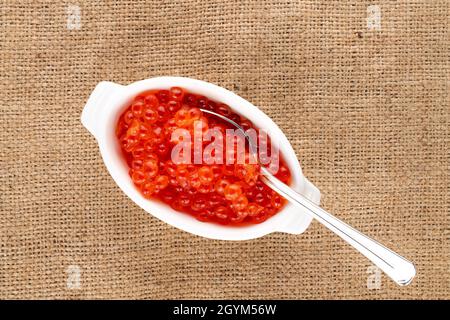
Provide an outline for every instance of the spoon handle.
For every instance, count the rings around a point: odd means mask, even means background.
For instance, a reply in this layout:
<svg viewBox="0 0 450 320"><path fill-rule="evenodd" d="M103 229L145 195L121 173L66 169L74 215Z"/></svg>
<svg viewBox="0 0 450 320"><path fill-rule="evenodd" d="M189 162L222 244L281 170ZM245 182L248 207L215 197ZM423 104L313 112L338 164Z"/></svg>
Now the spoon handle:
<svg viewBox="0 0 450 320"><path fill-rule="evenodd" d="M394 281L400 285L408 285L412 280L416 273L415 267L411 262L374 240L358 231L313 203L300 194L295 191L272 175L267 169L261 166L262 179L268 186L291 202L306 209L312 216L330 230L339 236L371 261L382 270ZM224 116L210 110L202 109L200 111L214 115L228 122L240 130L248 141L250 150L253 155L257 154L257 149L254 142L240 125Z"/></svg>
<svg viewBox="0 0 450 320"><path fill-rule="evenodd" d="M275 191L287 199L292 203L307 209L308 213L330 230L339 236L371 261L388 275L393 281L402 286L408 285L412 280L416 273L415 267L411 262L374 240L358 231L310 201L306 198L292 189L288 186L269 173L266 169L262 168L262 178L265 183Z"/></svg>

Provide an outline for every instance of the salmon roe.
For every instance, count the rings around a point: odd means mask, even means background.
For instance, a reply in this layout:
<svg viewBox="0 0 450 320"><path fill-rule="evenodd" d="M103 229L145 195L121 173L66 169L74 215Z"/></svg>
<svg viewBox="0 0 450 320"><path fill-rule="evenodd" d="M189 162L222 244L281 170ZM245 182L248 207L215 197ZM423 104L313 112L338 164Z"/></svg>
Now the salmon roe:
<svg viewBox="0 0 450 320"><path fill-rule="evenodd" d="M227 105L187 91L178 87L173 87L168 90L153 90L144 92L136 96L119 118L116 129L116 135L129 168L129 174L134 184L145 198L162 201L176 210L189 214L202 221L236 226L240 225L261 223L281 210L286 201L262 182L260 178L258 165L249 163L221 164L175 164L171 158L171 150L180 141L171 134L177 129L182 128L193 132L195 125L200 125L202 129L216 129L224 134L226 129L235 129L232 125L213 115L201 111L200 108L217 112L240 124L246 130L254 127L252 123L233 112ZM280 156L279 169L275 176L288 185L291 179L290 172ZM248 145L246 145L245 155L248 160ZM224 146L223 160L228 146ZM202 149L205 147L208 142L202 142ZM270 147L270 139L266 142Z"/></svg>

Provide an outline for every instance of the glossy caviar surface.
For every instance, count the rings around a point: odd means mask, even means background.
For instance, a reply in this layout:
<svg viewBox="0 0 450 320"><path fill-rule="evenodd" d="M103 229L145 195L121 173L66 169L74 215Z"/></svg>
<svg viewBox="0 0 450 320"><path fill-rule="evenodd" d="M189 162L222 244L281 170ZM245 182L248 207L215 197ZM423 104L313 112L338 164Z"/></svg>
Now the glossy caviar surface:
<svg viewBox="0 0 450 320"><path fill-rule="evenodd" d="M284 199L264 184L260 179L258 165L249 163L219 164L209 164L173 163L171 155L172 148L178 143L180 138L173 135L174 131L181 128L193 132L195 126L200 126L201 130L214 129L221 132L225 136L225 129L235 129L231 125L215 116L201 111L200 108L217 112L240 124L245 129L254 128L251 122L232 112L227 105L187 91L178 87L173 87L168 90L153 90L144 92L138 95L120 116L116 129L116 134L129 167L129 174L134 184L145 198L162 201L176 210L193 216L201 221L235 226L240 225L261 223L278 212L285 203ZM288 185L292 176L281 158L279 168L275 176ZM201 148L205 148L213 139L207 142L203 141ZM248 145L244 155L248 159ZM225 145L223 157L225 158L226 149Z"/></svg>

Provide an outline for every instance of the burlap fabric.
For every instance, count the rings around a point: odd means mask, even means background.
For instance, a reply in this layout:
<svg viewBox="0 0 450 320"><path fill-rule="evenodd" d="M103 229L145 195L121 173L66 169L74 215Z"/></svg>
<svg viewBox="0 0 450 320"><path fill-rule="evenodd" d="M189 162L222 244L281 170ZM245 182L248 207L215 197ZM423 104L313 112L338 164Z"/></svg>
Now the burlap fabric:
<svg viewBox="0 0 450 320"><path fill-rule="evenodd" d="M1 1L0 79L1 131L0 298L332 298L450 298L449 165L449 119L448 76L449 72L448 1L233 1L140 1L83 1L63 2L43 1ZM419 275L409 287L400 288L383 276L375 288L370 262L315 221L303 235L272 234L254 241L226 242L203 239L168 226L137 207L117 187L105 169L93 137L82 127L79 118L87 98L98 81L109 80L124 84L159 75L184 75L212 82L232 90L260 107L278 123L295 147L306 176L321 189L323 207L416 262ZM369 5L377 5L382 19L367 22Z"/></svg>

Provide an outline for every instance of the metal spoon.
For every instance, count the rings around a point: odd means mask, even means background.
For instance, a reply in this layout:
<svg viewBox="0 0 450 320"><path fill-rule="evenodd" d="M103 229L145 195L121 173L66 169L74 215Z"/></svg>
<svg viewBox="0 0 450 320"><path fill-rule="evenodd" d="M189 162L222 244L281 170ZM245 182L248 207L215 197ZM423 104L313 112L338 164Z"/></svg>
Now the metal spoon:
<svg viewBox="0 0 450 320"><path fill-rule="evenodd" d="M369 237L363 234L318 206L279 180L274 176L265 168L261 166L262 181L275 191L293 204L306 208L312 217L321 223L330 230L339 236L371 261L388 275L393 281L402 286L410 284L416 273L415 266L408 260ZM256 146L250 137L240 125L224 116L212 111L204 109L200 109L201 111L218 117L231 124L242 132L249 144L249 148L252 154L256 155Z"/></svg>

